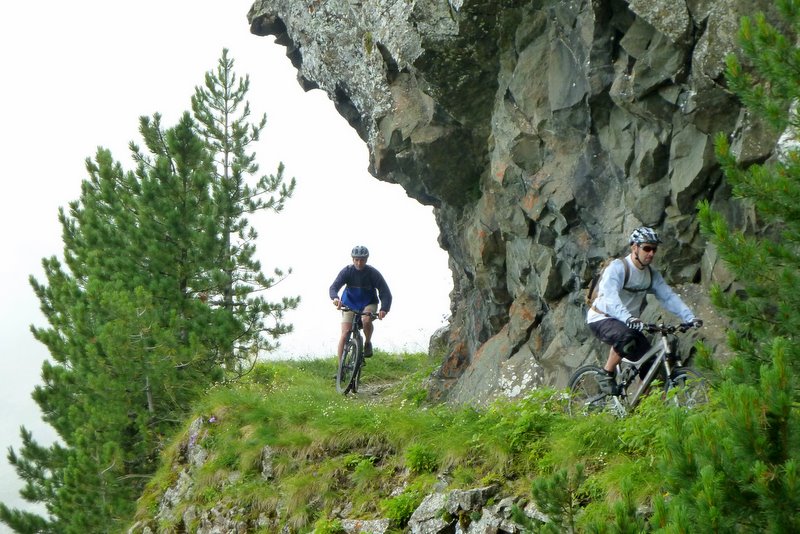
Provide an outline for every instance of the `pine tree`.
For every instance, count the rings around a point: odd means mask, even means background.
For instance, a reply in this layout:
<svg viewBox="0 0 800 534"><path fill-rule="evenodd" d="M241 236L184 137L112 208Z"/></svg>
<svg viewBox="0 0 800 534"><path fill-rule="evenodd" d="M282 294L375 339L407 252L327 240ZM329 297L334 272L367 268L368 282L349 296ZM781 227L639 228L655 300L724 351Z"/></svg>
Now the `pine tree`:
<svg viewBox="0 0 800 534"><path fill-rule="evenodd" d="M797 338L800 316L796 306L800 271L800 151L789 148L777 160L743 167L735 158L724 135L717 138L717 156L736 196L753 202L760 222L756 235L735 231L706 203L700 206L701 227L741 285L741 290L726 295L718 286L712 293L713 302L730 317L734 326L727 339L737 355L728 380L718 389L716 409L689 415L676 413L666 434L667 453L663 467L668 499L657 499L652 525L658 532L800 532L800 500L798 466L800 459L800 420L797 409L798 391L795 377L800 367L800 345ZM796 68L800 54L796 31L800 26L800 1L780 0L776 3L790 35L784 35L761 14L742 20L740 39L749 66L745 67L735 56L728 59L728 83L752 112L764 118L780 132L786 129L784 139L796 142L800 120L793 106L800 96L800 71Z"/></svg>
<svg viewBox="0 0 800 534"><path fill-rule="evenodd" d="M252 340L250 329L263 321L264 305L243 313L237 308L208 301L205 294L221 280L220 273L249 272L254 279L263 279L251 258L252 244L242 247L248 253L233 253L226 236L230 207L219 207L219 185L212 154L190 114L186 112L174 128L163 129L160 115L140 120L140 130L146 150L130 144L136 170L125 172L108 151L100 148L94 160L87 161L88 179L83 182L80 199L58 214L63 228L63 262L54 257L43 260L46 283L31 279L49 327L33 329L34 337L47 346L53 361L43 364L43 384L33 392L46 420L58 432L61 442L44 448L23 428L23 447L8 457L26 484L23 497L46 505L48 518L0 506L0 519L18 532L110 532L118 529L131 513L145 481L154 470L161 441L179 424L194 399L212 382L223 378L233 340ZM246 228L246 222L238 219L234 223Z"/></svg>
<svg viewBox="0 0 800 534"><path fill-rule="evenodd" d="M276 268L272 277L266 277L255 257L256 230L249 225L247 215L266 210L280 212L294 191L295 179L285 180L283 164L279 164L276 174L260 176L252 185L250 179L260 172L253 153L249 152L250 145L258 141L266 123L266 114L256 122L250 122L251 109L246 97L249 90L249 76L239 79L234 70L234 60L228 56L228 50L224 48L215 71L206 72L204 86L196 87L192 102L193 113L200 126L199 130L213 154L215 179L212 193L214 204L218 209L220 236L216 259L220 267L207 290L213 302L232 312L241 323L242 329L230 340L228 370L240 370L256 355L277 348L272 341L291 330L291 326L283 322L284 313L297 307L299 298L285 298L280 302L268 302L262 294L289 273ZM264 318L271 318L268 325Z"/></svg>
<svg viewBox="0 0 800 534"><path fill-rule="evenodd" d="M778 337L771 351L773 364L763 366L757 384L743 384L728 380L718 391L719 409L693 415L676 413L666 431L667 455L664 459L663 471L668 499L659 498L652 523L659 532L800 532L800 499L798 469L800 457L800 420L796 407L796 385L785 361L799 354L789 354L790 342Z"/></svg>
<svg viewBox="0 0 800 534"><path fill-rule="evenodd" d="M773 337L793 338L800 327L800 316L797 312L797 289L800 285L800 155L797 150L788 150L777 161L742 168L732 153L726 138L720 135L717 140L717 154L734 194L754 203L764 237L748 235L730 230L719 214L712 212L707 204L701 206L700 215L704 227L737 280L746 283L746 299L736 294L727 295L718 290L713 293L714 302L734 320L738 328L728 341L741 357L738 363L744 381L758 380L760 366L771 361L769 349ZM796 34L785 35L767 21L763 14L757 14L754 20L743 18L740 35L743 50L753 67L747 68L734 56L729 57L727 73L730 87L739 95L751 111L764 119L779 132L786 130L785 140L796 142L800 128L800 117L794 107L800 97L800 74L796 66L800 57ZM779 0L777 6L789 28L800 28L800 2L793 0ZM800 361L787 361L794 371L800 370Z"/></svg>
<svg viewBox="0 0 800 534"><path fill-rule="evenodd" d="M107 151L100 149L94 161L86 162L90 178L83 183L80 200L60 212L64 245L64 264L54 257L43 261L47 283L31 280L50 327L33 329L35 338L47 346L54 361L43 364L43 384L35 389L34 398L63 443L47 448L37 445L26 431L20 455L13 453L8 457L27 481L26 498L46 503L50 519L42 529L42 519L0 508L0 518L18 531L99 532L113 530L116 520L130 512L146 476L153 471L159 440L170 431L191 400L219 373L219 363L209 357L202 341L214 334L206 325L219 323L191 293L191 284L206 277L211 265L198 251L209 248L206 230L213 221L208 192L211 181L210 159L188 113L174 129L161 131L159 118L141 120L141 131L153 155L151 159L132 146L138 165L137 172L124 172Z"/></svg>

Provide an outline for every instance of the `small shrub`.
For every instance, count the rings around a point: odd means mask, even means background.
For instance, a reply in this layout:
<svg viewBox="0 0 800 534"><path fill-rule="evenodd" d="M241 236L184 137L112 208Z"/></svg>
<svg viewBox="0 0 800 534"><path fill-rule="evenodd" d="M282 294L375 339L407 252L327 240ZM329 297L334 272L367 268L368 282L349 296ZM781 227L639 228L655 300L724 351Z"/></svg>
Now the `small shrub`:
<svg viewBox="0 0 800 534"><path fill-rule="evenodd" d="M452 477L452 487L469 487L473 485L477 479L475 469L468 466L459 465L453 470Z"/></svg>
<svg viewBox="0 0 800 534"><path fill-rule="evenodd" d="M363 455L356 453L351 453L346 455L343 459L343 466L349 470L353 470L362 462L366 459Z"/></svg>
<svg viewBox="0 0 800 534"><path fill-rule="evenodd" d="M375 44L374 39L371 32L366 32L363 39L364 41L364 45L367 56L371 55Z"/></svg>
<svg viewBox="0 0 800 534"><path fill-rule="evenodd" d="M381 501L381 508L386 518L390 520L395 527L400 528L405 528L414 511L421 504L423 497L421 493L417 491L406 491L394 497Z"/></svg>
<svg viewBox="0 0 800 534"><path fill-rule="evenodd" d="M500 485L504 484L506 481L505 477L501 474L490 472L480 479L480 486L484 486Z"/></svg>
<svg viewBox="0 0 800 534"><path fill-rule="evenodd" d="M277 373L276 367L270 365L260 364L261 365L256 365L248 375L248 377L252 383L264 386L268 386L274 383Z"/></svg>
<svg viewBox="0 0 800 534"><path fill-rule="evenodd" d="M380 471L374 464L372 460L367 458L360 461L355 467L351 476L351 479L359 490L366 490L371 488L373 484L380 478Z"/></svg>
<svg viewBox="0 0 800 534"><path fill-rule="evenodd" d="M428 390L424 385L420 386L408 386L403 392L403 397L412 407L419 407L426 403L428 399Z"/></svg>
<svg viewBox="0 0 800 534"><path fill-rule="evenodd" d="M576 464L573 470L564 468L548 476L534 479L532 483L532 495L537 506L550 518L554 525L559 525L569 532L575 532L575 521L580 512L581 504L578 496L580 487L586 479L583 464Z"/></svg>
<svg viewBox="0 0 800 534"><path fill-rule="evenodd" d="M439 462L437 454L424 445L418 444L413 444L407 448L405 455L406 465L413 473L434 473L438 468Z"/></svg>
<svg viewBox="0 0 800 534"><path fill-rule="evenodd" d="M209 485L204 487L195 495L199 503L205 504L218 502L220 498L220 492L214 487Z"/></svg>
<svg viewBox="0 0 800 534"><path fill-rule="evenodd" d="M339 519L335 519L320 518L314 525L313 534L345 534L346 531Z"/></svg>

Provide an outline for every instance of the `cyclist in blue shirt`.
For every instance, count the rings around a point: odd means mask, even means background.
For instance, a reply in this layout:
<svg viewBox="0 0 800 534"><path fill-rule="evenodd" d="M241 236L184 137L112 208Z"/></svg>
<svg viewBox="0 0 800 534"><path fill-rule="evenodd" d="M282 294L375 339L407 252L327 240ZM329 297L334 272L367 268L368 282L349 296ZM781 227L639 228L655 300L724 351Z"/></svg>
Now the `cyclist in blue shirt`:
<svg viewBox="0 0 800 534"><path fill-rule="evenodd" d="M613 393L615 369L623 356L636 361L650 349L650 343L642 333L644 324L638 316L644 308L646 293L654 294L663 307L676 316L684 323L693 323L698 329L703 323L669 286L659 272L650 266L661 241L656 231L648 227L640 227L633 231L629 240L631 253L625 257L610 263L600 277L597 297L592 303L587 315L587 323L593 334L604 343L611 346L606 364L598 379L601 389L607 393ZM640 369L641 377L647 372L647 366Z"/></svg>
<svg viewBox="0 0 800 534"><path fill-rule="evenodd" d="M374 267L367 265L369 250L364 246L358 245L351 250L352 264L345 267L340 271L329 289L329 296L335 306L340 310L343 305L350 309L365 312L378 313L378 318L383 320L390 309L392 301L392 296L388 286L380 272ZM374 329L372 318L365 314L362 318L363 330L365 339L364 352L364 357L371 357L373 352L371 340ZM342 312L341 334L337 351L338 358L341 360L346 337L349 332L354 312ZM343 286L345 288L340 299L339 292ZM380 311L377 310L380 303Z"/></svg>

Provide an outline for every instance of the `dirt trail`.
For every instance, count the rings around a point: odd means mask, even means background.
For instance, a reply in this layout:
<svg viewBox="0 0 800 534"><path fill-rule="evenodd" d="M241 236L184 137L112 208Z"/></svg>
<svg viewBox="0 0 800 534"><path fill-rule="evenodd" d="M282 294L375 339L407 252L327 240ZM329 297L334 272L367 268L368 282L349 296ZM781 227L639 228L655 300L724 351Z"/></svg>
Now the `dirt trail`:
<svg viewBox="0 0 800 534"><path fill-rule="evenodd" d="M395 385L400 381L390 382L381 381L380 383L369 382L368 378L365 377L365 380L359 384L359 390L356 396L360 398L374 398L379 397L387 390Z"/></svg>

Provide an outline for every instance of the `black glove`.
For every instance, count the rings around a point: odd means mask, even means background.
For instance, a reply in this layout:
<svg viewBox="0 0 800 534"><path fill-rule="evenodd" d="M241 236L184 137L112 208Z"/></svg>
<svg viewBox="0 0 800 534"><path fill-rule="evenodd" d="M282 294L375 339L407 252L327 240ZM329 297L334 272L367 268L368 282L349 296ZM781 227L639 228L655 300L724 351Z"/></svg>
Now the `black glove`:
<svg viewBox="0 0 800 534"><path fill-rule="evenodd" d="M691 322L691 323L694 328L698 328L698 329L703 326L703 322L702 319L696 318L694 318Z"/></svg>
<svg viewBox="0 0 800 534"><path fill-rule="evenodd" d="M626 326L631 329L638 331L642 331L644 327L644 323L637 317L630 316L626 321Z"/></svg>

